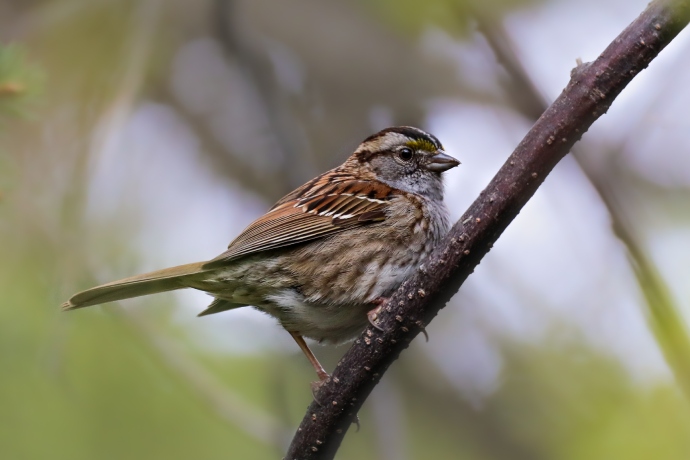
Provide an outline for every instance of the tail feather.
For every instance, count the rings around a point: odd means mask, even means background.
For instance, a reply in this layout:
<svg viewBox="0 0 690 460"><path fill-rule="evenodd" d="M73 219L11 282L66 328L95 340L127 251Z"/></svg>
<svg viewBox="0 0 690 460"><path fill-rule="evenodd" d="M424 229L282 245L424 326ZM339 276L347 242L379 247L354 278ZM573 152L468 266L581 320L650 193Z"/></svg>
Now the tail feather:
<svg viewBox="0 0 690 460"><path fill-rule="evenodd" d="M169 268L139 275L112 282L77 293L61 306L63 310L71 310L109 302L190 287L185 283L186 279L205 271L202 267L205 262L198 262Z"/></svg>
<svg viewBox="0 0 690 460"><path fill-rule="evenodd" d="M216 298L207 308L197 315L198 317L206 316L212 314L218 313L229 310L246 306L246 304L242 304L234 303L230 301L218 298Z"/></svg>

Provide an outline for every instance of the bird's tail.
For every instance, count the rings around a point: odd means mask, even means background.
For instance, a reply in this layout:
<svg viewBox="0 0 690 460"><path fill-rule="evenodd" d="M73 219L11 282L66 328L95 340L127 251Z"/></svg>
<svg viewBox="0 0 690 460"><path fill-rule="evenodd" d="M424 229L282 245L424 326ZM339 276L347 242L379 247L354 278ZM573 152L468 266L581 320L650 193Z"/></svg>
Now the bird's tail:
<svg viewBox="0 0 690 460"><path fill-rule="evenodd" d="M61 306L63 310L71 310L119 300L190 287L189 281L207 270L201 269L205 262L199 262L164 269L127 278L102 285L77 293Z"/></svg>

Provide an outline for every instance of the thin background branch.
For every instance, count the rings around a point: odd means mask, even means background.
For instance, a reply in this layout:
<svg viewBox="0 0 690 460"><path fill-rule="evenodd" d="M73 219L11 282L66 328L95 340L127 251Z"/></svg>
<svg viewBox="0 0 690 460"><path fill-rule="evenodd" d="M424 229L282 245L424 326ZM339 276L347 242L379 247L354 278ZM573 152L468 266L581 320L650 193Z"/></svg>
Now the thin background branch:
<svg viewBox="0 0 690 460"><path fill-rule="evenodd" d="M247 51L237 29L238 21L236 13L236 5L234 0L215 0L212 11L215 27L215 37L221 45L227 59L237 59L242 63L241 68L248 82L257 87L257 95L259 99L259 105L270 123L270 132L277 137L277 147L282 149L284 157L283 163L291 168L279 168L282 174L283 188L281 195L303 183L305 172L308 178L318 173L316 171L310 171L313 167L304 161L300 153L308 150L308 143L304 136L299 135L302 131L295 118L288 113L285 98L277 86L273 73L267 64L254 54Z"/></svg>
<svg viewBox="0 0 690 460"><path fill-rule="evenodd" d="M259 442L272 445L278 449L283 449L285 440L289 439L289 435L285 426L269 414L256 407L245 402L242 397L233 392L214 375L189 356L175 341L167 337L159 331L157 326L140 314L127 309L113 309L112 311L145 340L158 354L163 362L172 372L178 376L180 381L191 389L191 393L195 395L216 413L220 418Z"/></svg>
<svg viewBox="0 0 690 460"><path fill-rule="evenodd" d="M658 54L687 24L690 13L690 1L656 0L608 46L595 62L578 66L573 72L568 86L539 119L480 196L453 227L444 241L411 278L407 280L385 305L380 322L383 332L368 327L339 363L330 379L321 387L298 429L286 456L287 459L330 459L334 457L346 432L366 398L390 365L456 292L554 167L598 118L605 113L618 95L637 74L645 68Z"/></svg>
<svg viewBox="0 0 690 460"><path fill-rule="evenodd" d="M616 197L616 190L601 172L597 171L575 147L572 152L576 161L598 194L609 214L613 232L626 248L632 268L644 295L653 330L667 362L686 397L690 400L690 342L680 317L665 283L639 243L632 225ZM519 94L521 103L515 104L522 114L536 120L548 105L514 51L509 37L501 25L477 15L478 29L485 37L500 64L504 67L510 78L508 90L510 94ZM623 144L619 150L625 149Z"/></svg>

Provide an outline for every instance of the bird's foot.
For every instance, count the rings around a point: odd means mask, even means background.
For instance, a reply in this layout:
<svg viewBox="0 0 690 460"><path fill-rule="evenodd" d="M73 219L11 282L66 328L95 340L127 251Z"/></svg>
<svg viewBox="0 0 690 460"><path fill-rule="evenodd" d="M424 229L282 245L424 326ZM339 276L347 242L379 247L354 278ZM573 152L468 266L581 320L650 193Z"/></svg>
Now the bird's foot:
<svg viewBox="0 0 690 460"><path fill-rule="evenodd" d="M376 299L370 303L377 305L374 308L367 312L367 316L370 324L376 329L383 332L383 330L378 324L379 315L382 311L383 305L388 298L380 297Z"/></svg>
<svg viewBox="0 0 690 460"><path fill-rule="evenodd" d="M314 381L310 383L310 386L313 397L317 404L322 405L317 397L317 393L326 382L330 379L330 375L324 371L320 372L317 372L319 379L318 381Z"/></svg>

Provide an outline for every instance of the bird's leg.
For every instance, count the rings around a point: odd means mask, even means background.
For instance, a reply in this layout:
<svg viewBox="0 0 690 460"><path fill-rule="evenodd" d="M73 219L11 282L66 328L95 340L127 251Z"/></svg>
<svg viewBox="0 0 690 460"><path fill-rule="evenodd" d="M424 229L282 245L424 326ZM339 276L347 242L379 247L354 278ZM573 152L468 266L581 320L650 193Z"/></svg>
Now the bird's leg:
<svg viewBox="0 0 690 460"><path fill-rule="evenodd" d="M330 376L324 369L306 343L302 336L296 333L290 332L291 335L305 355L314 368L319 378L319 382L313 382L311 385L313 393L317 393L316 392Z"/></svg>
<svg viewBox="0 0 690 460"><path fill-rule="evenodd" d="M370 323L374 328L380 331L384 331L378 324L378 316L381 311L383 303L389 299L383 297L379 297L370 302L376 306L368 312L367 316Z"/></svg>

